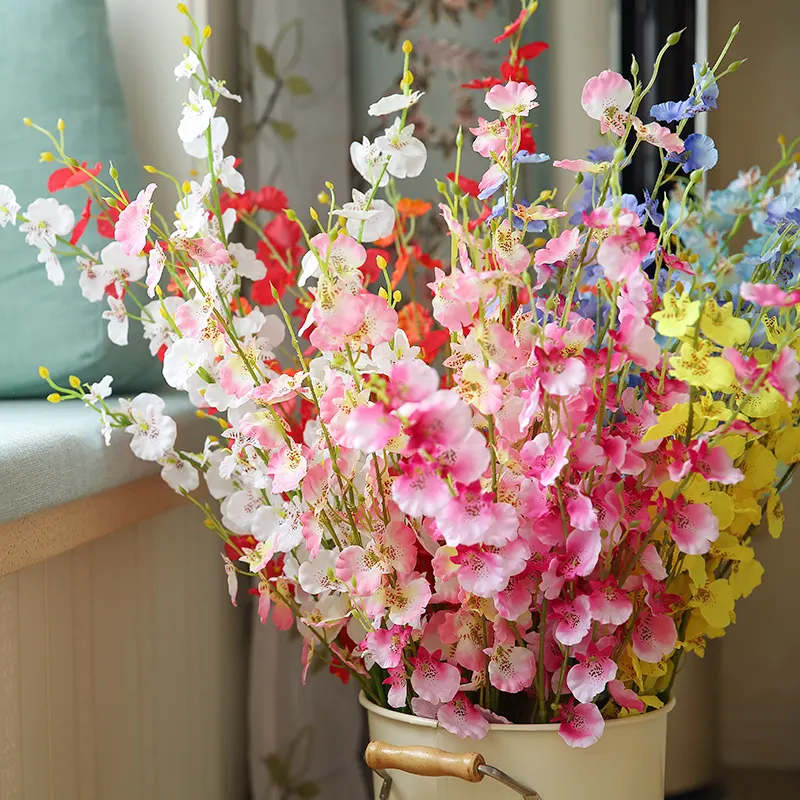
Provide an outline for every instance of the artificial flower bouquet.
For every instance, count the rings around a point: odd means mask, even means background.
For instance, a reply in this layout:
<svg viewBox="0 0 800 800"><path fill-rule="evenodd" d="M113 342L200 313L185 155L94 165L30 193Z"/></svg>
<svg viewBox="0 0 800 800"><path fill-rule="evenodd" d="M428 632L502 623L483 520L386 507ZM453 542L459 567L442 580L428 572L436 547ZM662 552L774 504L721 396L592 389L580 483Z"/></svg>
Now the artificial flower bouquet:
<svg viewBox="0 0 800 800"><path fill-rule="evenodd" d="M217 105L232 94L208 73L203 54L210 30L196 30L176 74L192 83L177 134L208 171L199 182L173 182L179 198L172 224L153 209L154 183L129 200L111 167L108 178L66 156L62 124L45 159L61 163L52 189L83 182L90 194L81 221L55 198L35 200L19 225L55 283L64 280L58 257L77 254L84 295L104 303L110 338L125 344L129 318L139 319L169 385L186 392L201 414L220 425L200 453L175 450L176 426L153 393L109 403L110 383L57 385L43 368L53 401L77 399L98 412L106 438L119 429L138 457L160 463L164 480L198 506L224 545L224 567L234 604L239 576L255 578L259 614L282 629L296 625L304 641L303 671L319 658L379 705L430 718L458 736L483 737L490 723L558 723L568 745L585 748L600 738L606 721L662 707L686 653L699 653L734 620L734 604L762 580L750 541L764 516L774 537L784 524L779 494L800 458L797 335L800 186L793 148L781 140L781 161L767 175L750 169L724 190L703 194L703 176L718 158L712 139L699 133L681 137L689 118L716 107L719 81L742 63L725 61L735 31L716 63L697 65L689 98L642 109L663 58L680 34L670 36L645 86L633 61L633 83L609 70L587 81L580 101L606 142L585 158L553 162L576 176L564 202L549 190L527 203L518 194L520 170L549 157L521 147L538 94L529 80L487 80L487 115L459 139L455 173L439 184L443 265L434 265L430 304L416 304L437 323L413 344L400 325L406 305L382 255L369 259L365 243L408 250L410 226L399 182L424 171L426 151L407 115L422 96L413 90L408 42L400 92L374 103L372 114L390 117L384 136L353 143L350 156L364 183L343 203L329 185L307 227L273 188L247 193L233 157L222 153L227 127ZM658 181L643 198L622 194L620 176L638 149L653 147L662 159ZM92 216L115 238L99 255L78 247L81 230ZM477 187L460 175L461 149L469 146L487 159ZM523 0L519 18L501 34L515 52L537 3ZM258 254L230 238L239 223L260 233ZM19 210L10 188L1 188L2 223L14 222ZM749 224L756 235L734 252L735 235ZM202 474L214 504L194 496ZM277 312L268 315L246 298L253 280L256 300ZM275 212L266 235L258 214Z"/></svg>

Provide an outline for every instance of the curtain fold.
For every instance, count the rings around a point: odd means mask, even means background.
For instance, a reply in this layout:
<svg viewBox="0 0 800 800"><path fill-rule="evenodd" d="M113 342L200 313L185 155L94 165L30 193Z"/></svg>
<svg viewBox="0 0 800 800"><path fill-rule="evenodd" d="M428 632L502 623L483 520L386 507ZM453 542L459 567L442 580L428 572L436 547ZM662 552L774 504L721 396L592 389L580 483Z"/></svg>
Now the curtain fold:
<svg viewBox="0 0 800 800"><path fill-rule="evenodd" d="M344 0L239 0L240 40L240 80L243 96L241 143L244 173L250 189L273 184L286 193L291 207L303 217L328 180L335 184L337 199L346 202L350 186L349 158L350 126L347 31ZM301 679L302 642L296 631L277 631L270 620L262 626L254 610L250 658L248 717L248 755L252 800L298 800L315 797L325 800L366 800L368 795L363 767L364 718L357 700L357 685L344 686L325 667L311 668L305 686Z"/></svg>

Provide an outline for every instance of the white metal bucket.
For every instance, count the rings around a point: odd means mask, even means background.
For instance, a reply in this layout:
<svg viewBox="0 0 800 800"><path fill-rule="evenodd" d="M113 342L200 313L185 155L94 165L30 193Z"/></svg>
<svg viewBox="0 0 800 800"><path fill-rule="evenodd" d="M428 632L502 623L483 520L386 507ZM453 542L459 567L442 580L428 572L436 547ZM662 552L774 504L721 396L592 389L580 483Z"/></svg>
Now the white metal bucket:
<svg viewBox="0 0 800 800"><path fill-rule="evenodd" d="M497 768L534 791L545 800L663 800L667 717L675 700L660 710L607 723L601 740L587 749L569 748L558 734L558 725L491 725L488 735L482 740L461 739L443 729L435 722L381 708L368 701L362 693L359 701L367 710L371 739L402 747L425 746L455 753L479 752L487 764ZM447 777L423 777L396 770L387 770L393 780L388 800L514 800L515 793L487 776L478 784ZM375 799L379 798L383 780L375 774Z"/></svg>

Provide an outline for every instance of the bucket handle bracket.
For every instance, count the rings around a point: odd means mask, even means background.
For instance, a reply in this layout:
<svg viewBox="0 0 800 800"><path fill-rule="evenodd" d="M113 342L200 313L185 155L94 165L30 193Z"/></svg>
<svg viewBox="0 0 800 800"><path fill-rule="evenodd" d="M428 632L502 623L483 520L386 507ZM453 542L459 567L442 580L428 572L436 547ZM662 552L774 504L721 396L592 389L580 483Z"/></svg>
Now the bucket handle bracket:
<svg viewBox="0 0 800 800"><path fill-rule="evenodd" d="M401 747L378 741L371 741L365 752L365 763L383 779L379 800L388 800L393 780L386 770L395 769L422 776L459 778L468 782L481 782L486 775L497 781L527 800L542 800L540 795L517 781L499 769L487 764L481 753L452 753L440 749L418 746Z"/></svg>

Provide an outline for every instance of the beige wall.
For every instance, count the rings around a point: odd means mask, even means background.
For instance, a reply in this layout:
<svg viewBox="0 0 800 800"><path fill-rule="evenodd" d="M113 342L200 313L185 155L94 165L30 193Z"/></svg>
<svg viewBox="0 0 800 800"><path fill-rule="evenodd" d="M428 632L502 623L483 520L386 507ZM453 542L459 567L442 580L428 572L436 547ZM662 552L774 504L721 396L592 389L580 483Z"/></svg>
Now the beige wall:
<svg viewBox="0 0 800 800"><path fill-rule="evenodd" d="M720 720L722 758L730 764L800 768L800 669L800 597L797 570L800 560L800 486L794 485L785 494L787 525L783 537L777 543L764 536L756 547L766 569L763 585L737 608L738 620L721 643ZM716 141L720 154L719 164L708 177L711 188L723 186L740 171L756 163L768 170L779 158L776 136L782 132L790 139L800 135L800 92L797 87L797 35L800 28L800 2L796 0L771 0L754 4L751 0L710 0L710 55L712 59L723 45L732 26L741 20L740 32L731 52L733 58L748 58L747 64L721 84L719 110L708 115L709 133Z"/></svg>
<svg viewBox="0 0 800 800"><path fill-rule="evenodd" d="M0 799L14 800L242 800L245 796L246 772L244 732L247 610L229 607L217 539L201 523L193 508L180 508L0 579Z"/></svg>

